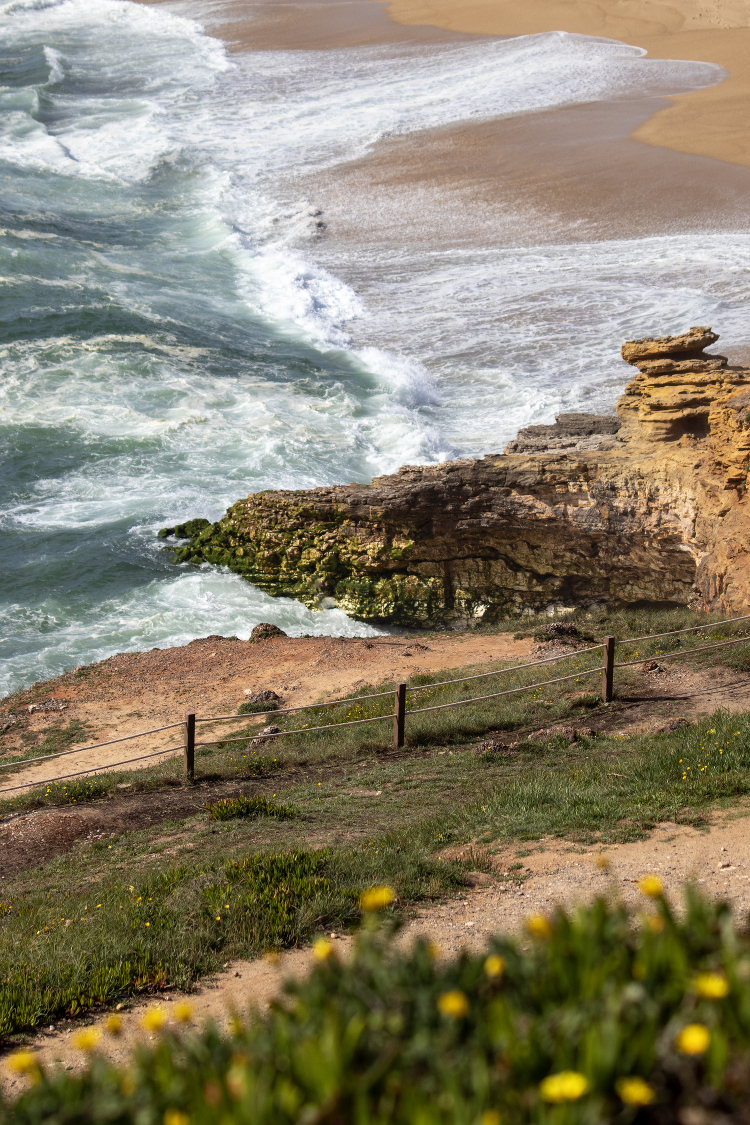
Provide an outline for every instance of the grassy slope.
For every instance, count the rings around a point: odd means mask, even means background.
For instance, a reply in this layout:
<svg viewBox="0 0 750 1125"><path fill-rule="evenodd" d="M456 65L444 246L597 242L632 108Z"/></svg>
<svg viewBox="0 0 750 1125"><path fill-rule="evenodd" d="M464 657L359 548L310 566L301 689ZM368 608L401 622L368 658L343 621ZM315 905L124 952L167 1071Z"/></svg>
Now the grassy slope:
<svg viewBox="0 0 750 1125"><path fill-rule="evenodd" d="M6 881L0 933L0 1031L5 1035L167 980L184 987L230 958L295 943L319 929L345 926L357 919L357 890L380 881L394 883L402 904L452 893L462 882L464 868L438 859L437 849L451 841L533 839L552 833L587 842L634 838L660 820L699 823L712 803L733 800L750 791L750 715L717 715L682 730L648 737L521 741L513 753L499 756L472 754L480 732L519 729L600 714L594 695L582 695L576 680L527 694L412 719L406 751L393 753L378 724L285 739L285 747L226 746L204 751L198 765L205 776L254 779L250 788L299 809L299 818L213 821L206 814L109 839L81 844L42 867ZM67 801L113 791L118 774L68 787ZM176 768L168 764L127 777L145 789L158 788ZM530 673L515 673L469 686L474 695L529 679ZM60 790L18 798L4 808L63 802ZM420 705L461 697L462 686L420 692ZM731 649L699 658L706 664L722 660L742 667L747 653ZM611 619L588 624L593 638L612 629ZM636 648L641 657L665 648L661 640ZM595 657L575 656L565 663L581 671ZM651 618L652 631L662 631L674 617ZM353 705L330 710L344 722ZM363 701L359 710L376 709L382 701ZM618 676L619 690L627 690L627 670ZM643 616L632 622L642 632ZM565 671L556 665L549 679ZM694 634L682 647L698 643Z"/></svg>

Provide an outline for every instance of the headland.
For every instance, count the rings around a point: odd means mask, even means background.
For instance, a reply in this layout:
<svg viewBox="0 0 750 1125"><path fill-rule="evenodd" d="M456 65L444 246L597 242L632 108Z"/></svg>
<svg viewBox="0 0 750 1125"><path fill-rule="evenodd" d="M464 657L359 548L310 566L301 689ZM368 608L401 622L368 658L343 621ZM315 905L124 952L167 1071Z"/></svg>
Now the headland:
<svg viewBox="0 0 750 1125"><path fill-rule="evenodd" d="M527 427L501 454L424 466L406 466L365 486L357 483L304 490L258 492L236 502L216 524L203 523L186 545L171 548L177 561L225 565L272 594L295 597L312 606L332 597L348 613L363 620L412 626L461 628L527 612L561 612L582 606L646 604L689 605L715 611L744 613L750 606L747 545L750 536L746 492L750 453L750 370L704 350L719 339L709 327L695 327L683 335L643 339L623 345L622 358L639 369L610 418L581 414L561 415L553 425Z"/></svg>

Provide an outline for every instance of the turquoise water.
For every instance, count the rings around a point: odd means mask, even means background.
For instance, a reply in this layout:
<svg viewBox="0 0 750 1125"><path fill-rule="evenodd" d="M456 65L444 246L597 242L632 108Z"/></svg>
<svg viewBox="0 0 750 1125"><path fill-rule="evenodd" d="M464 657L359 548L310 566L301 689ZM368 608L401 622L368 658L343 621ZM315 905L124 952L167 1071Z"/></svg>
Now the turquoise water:
<svg viewBox="0 0 750 1125"><path fill-rule="evenodd" d="M3 300L0 315L0 515L4 561L0 600L3 691L119 651L179 644L208 633L247 635L259 620L272 620L291 633L372 634L331 605L316 611L266 595L227 572L171 566L154 538L158 527L198 515L216 519L231 502L250 491L367 479L405 463L499 450L521 424L550 418L560 408L608 409L625 381L615 351L621 340L660 325L719 322L735 343L746 342L750 240L743 232L702 235L687 247L678 236L606 243L522 247L382 255L323 250L316 205L294 186L295 175L359 156L384 134L601 98L689 88L717 80L719 69L702 64L654 63L622 44L561 34L421 50L395 47L339 52L265 52L227 58L223 46L190 21L166 11L115 0L37 1L0 6L0 253ZM571 326L578 331L576 348L565 345Z"/></svg>

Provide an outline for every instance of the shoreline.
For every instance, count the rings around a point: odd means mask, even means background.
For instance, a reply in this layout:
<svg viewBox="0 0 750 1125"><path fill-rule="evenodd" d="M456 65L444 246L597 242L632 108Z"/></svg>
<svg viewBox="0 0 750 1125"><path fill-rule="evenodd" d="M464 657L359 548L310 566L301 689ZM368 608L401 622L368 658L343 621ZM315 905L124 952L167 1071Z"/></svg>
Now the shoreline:
<svg viewBox="0 0 750 1125"><path fill-rule="evenodd" d="M452 31L503 36L559 31L616 39L644 48L649 57L709 62L722 66L730 73L723 82L697 91L669 96L669 103L631 133L632 138L645 144L750 167L750 25L750 2L743 0L729 7L717 0L707 8L693 0L678 0L668 5L639 0L629 3L625 14L620 0L605 0L595 6L583 0L540 0L533 7L515 0L474 0L461 8L452 0L389 0L388 15L398 23L411 26L429 25Z"/></svg>
<svg viewBox="0 0 750 1125"><path fill-rule="evenodd" d="M328 264L327 246L338 249L344 244L396 249L405 245L426 248L527 245L532 229L534 245L669 235L743 228L750 219L750 168L685 153L637 145L632 133L646 125L666 99L646 96L640 100L585 103L492 120L458 124L422 131L416 144L412 135L382 139L368 154L337 167L301 177L295 183L324 210L328 231L315 256Z"/></svg>
<svg viewBox="0 0 750 1125"><path fill-rule="evenodd" d="M391 43L426 45L490 37L503 38L557 31L612 39L642 48L649 58L713 63L728 71L727 79L703 89L672 95L628 136L646 145L750 168L750 0L737 0L729 5L719 0L700 5L697 0L670 0L669 4L631 0L624 12L622 0L605 0L595 6L586 0L542 0L532 7L517 0L475 0L460 6L453 0L287 0L254 9L251 17L240 0L226 0L221 17L206 32L225 41L230 53L271 49L316 50ZM171 0L137 0L147 4L167 3Z"/></svg>

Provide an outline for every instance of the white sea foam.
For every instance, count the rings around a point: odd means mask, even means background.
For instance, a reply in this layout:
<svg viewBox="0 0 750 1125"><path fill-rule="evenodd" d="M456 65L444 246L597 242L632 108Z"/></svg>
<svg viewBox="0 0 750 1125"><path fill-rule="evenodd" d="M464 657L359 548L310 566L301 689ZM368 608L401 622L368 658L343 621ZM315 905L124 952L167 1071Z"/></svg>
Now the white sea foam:
<svg viewBox="0 0 750 1125"><path fill-rule="evenodd" d="M337 612L269 598L235 576L209 568L174 568L160 552L154 530L197 514L216 519L230 502L250 491L366 479L401 465L499 449L521 424L551 418L557 409L609 409L627 375L616 355L620 340L659 328L717 321L733 343L746 341L750 238L745 232L603 243L397 254L360 249L355 268L344 251L318 247L315 209L295 186L296 174L360 156L384 136L597 99L674 92L719 80L716 66L648 59L634 46L560 33L423 48L390 46L339 52L256 52L228 59L221 43L164 8L113 0L17 0L0 6L0 49L23 59L27 77L1 89L0 168L8 214L0 239L4 297L25 330L1 349L0 422L11 451L1 524L19 552L7 575L2 640L9 687L121 649L173 645L212 631L246 635L258 619L274 620L289 632L371 632Z"/></svg>
<svg viewBox="0 0 750 1125"><path fill-rule="evenodd" d="M272 598L230 572L206 566L168 581L157 579L142 586L134 596L102 600L71 620L70 609L53 596L41 596L33 608L9 606L4 619L16 637L16 651L8 659L4 673L8 685L31 682L59 674L62 670L105 658L119 652L174 647L200 636L216 634L247 639L255 623L272 618L289 636L374 636L379 631L351 620L340 609L309 610L299 602L284 598ZM48 641L42 650L34 642L40 632Z"/></svg>

